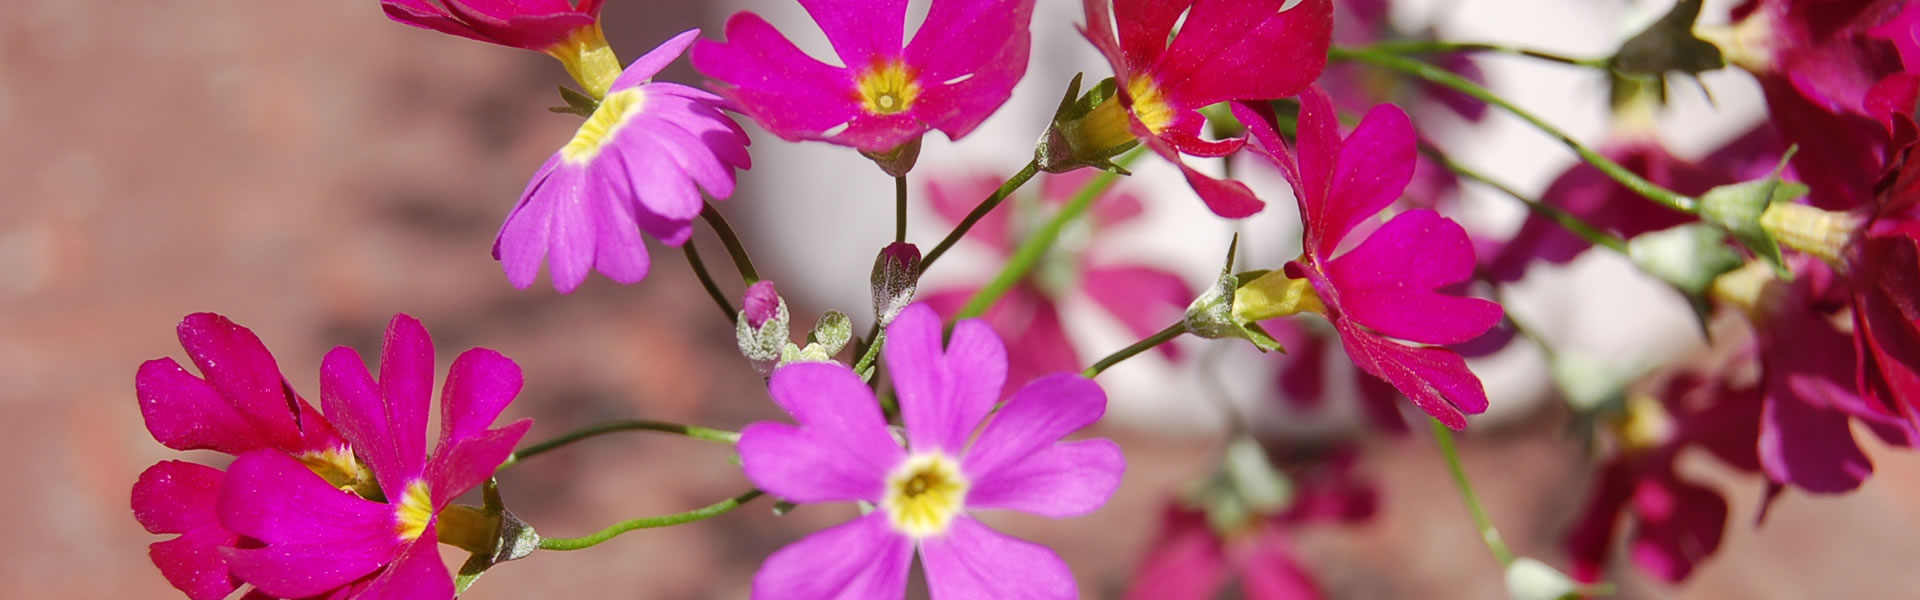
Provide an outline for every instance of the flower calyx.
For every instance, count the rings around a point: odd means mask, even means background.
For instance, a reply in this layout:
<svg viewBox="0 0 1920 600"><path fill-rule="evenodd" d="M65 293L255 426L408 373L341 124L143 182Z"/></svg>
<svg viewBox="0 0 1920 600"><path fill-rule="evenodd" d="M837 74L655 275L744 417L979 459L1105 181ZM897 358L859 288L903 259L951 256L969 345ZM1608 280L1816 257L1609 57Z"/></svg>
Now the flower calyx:
<svg viewBox="0 0 1920 600"><path fill-rule="evenodd" d="M439 513L437 534L440 542L459 547L471 553L469 558L461 567L455 577L456 590L463 592L486 570L497 564L526 557L539 547L541 539L531 526L519 519L504 506L496 480L490 479L483 486L483 506L451 505Z"/></svg>
<svg viewBox="0 0 1920 600"><path fill-rule="evenodd" d="M813 330L808 334L808 344L804 347L789 343L782 350L778 364L782 366L798 362L814 362L819 363L834 362L833 358L845 347L852 337L852 328L850 319L845 313L835 310L827 310L818 320Z"/></svg>
<svg viewBox="0 0 1920 600"><path fill-rule="evenodd" d="M1267 298L1265 284L1252 292L1247 307L1243 307L1238 295L1245 290L1242 282L1256 281L1280 273L1259 271L1237 274L1232 271L1238 238L1236 234L1227 254L1226 264L1216 282L1190 304L1183 319L1183 324L1188 331L1200 337L1211 339L1235 338L1248 340L1263 352L1278 350L1284 352L1284 347L1261 327L1255 318L1270 313L1277 317L1282 315L1266 308L1262 302L1251 298ZM1318 299L1315 295L1309 304L1302 296L1296 304L1319 306Z"/></svg>
<svg viewBox="0 0 1920 600"><path fill-rule="evenodd" d="M1035 147L1035 160L1040 170L1051 173L1064 173L1087 166L1126 175L1131 173L1114 163L1112 159L1136 146L1139 142L1132 131L1128 111L1119 101L1115 79L1110 77L1087 90L1083 96L1080 91L1084 73L1078 73L1071 81L1046 131Z"/></svg>
<svg viewBox="0 0 1920 600"><path fill-rule="evenodd" d="M922 137L916 137L889 150L878 152L860 151L861 155L873 161L883 172L892 177L903 177L913 169L917 162L922 146Z"/></svg>
<svg viewBox="0 0 1920 600"><path fill-rule="evenodd" d="M772 282L764 280L750 285L743 300L743 308L736 316L736 340L741 353L751 362L755 369L764 375L781 363L786 348L792 345L789 338L789 313L784 299L779 296Z"/></svg>
<svg viewBox="0 0 1920 600"><path fill-rule="evenodd" d="M922 256L916 245L905 242L894 242L885 247L876 257L870 276L870 287L876 321L880 327L885 327L911 302L916 294Z"/></svg>
<svg viewBox="0 0 1920 600"><path fill-rule="evenodd" d="M1693 223L1635 236L1628 244L1628 255L1638 268L1668 283L1686 296L1694 310L1702 333L1706 333L1710 306L1705 296L1716 278L1741 266L1745 261L1738 252L1725 243L1726 232L1713 224Z"/></svg>
<svg viewBox="0 0 1920 600"><path fill-rule="evenodd" d="M1775 207L1786 208L1797 206L1793 201L1809 192L1807 185L1783 180L1780 176L1798 147L1788 149L1772 173L1766 178L1715 187L1700 196L1699 213L1702 219L1724 229L1756 255L1766 260L1782 278L1791 279L1791 273L1782 261L1779 239L1792 239L1793 231L1781 230L1779 234L1767 226L1767 214L1775 212Z"/></svg>

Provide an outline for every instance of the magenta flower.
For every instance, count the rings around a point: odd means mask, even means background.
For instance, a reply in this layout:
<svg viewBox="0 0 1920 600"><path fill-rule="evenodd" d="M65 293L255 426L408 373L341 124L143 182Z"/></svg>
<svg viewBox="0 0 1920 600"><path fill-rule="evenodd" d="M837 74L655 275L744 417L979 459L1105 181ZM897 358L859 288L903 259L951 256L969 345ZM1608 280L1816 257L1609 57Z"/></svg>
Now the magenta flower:
<svg viewBox="0 0 1920 600"><path fill-rule="evenodd" d="M804 54L763 18L751 12L735 13L726 26L727 42L701 41L692 51L692 64L703 73L726 84L718 90L769 131L789 141L819 140L881 154L918 139L930 129L938 129L956 141L969 133L1008 99L1012 89L1025 73L1030 45L1029 25L1035 0L935 0L910 43L903 43L908 1L849 2L801 1L826 35L842 66L832 66Z"/></svg>
<svg viewBox="0 0 1920 600"><path fill-rule="evenodd" d="M580 0L579 7L572 6L568 0L382 0L381 5L389 18L403 24L499 45L545 52L590 28L595 30L593 35L598 36L598 16L604 0Z"/></svg>
<svg viewBox="0 0 1920 600"><path fill-rule="evenodd" d="M141 365L135 380L141 413L151 434L164 445L175 450L211 450L232 455L259 450L290 456L313 470L346 483L355 479L359 470L351 450L325 419L287 385L271 354L252 332L217 314L197 313L185 317L178 327L178 340L205 379L190 374L171 358L154 359ZM227 597L241 585L230 572L226 551L234 547L238 538L219 524L214 507L226 475L216 468L170 459L147 468L133 487L131 504L135 517L151 533L181 535L149 546L151 559L169 582L195 600L215 600Z"/></svg>
<svg viewBox="0 0 1920 600"><path fill-rule="evenodd" d="M1105 56L1115 72L1118 96L1095 108L1077 127L1072 146L1093 151L1116 147L1137 139L1177 166L1208 207L1221 217L1240 218L1255 214L1265 206L1242 182L1215 179L1186 165L1179 156L1221 157L1244 146L1244 137L1210 142L1200 137L1205 120L1198 109L1230 100L1268 100L1293 96L1314 81L1323 70L1331 38L1332 16L1330 0L1303 0L1287 9L1288 0L1110 0L1083 0L1087 22L1082 32ZM1176 34L1173 26L1183 18L1184 22Z"/></svg>
<svg viewBox="0 0 1920 600"><path fill-rule="evenodd" d="M770 394L799 424L757 422L743 430L738 446L745 475L764 491L797 503L864 501L878 508L854 521L811 535L770 555L753 580L755 598L903 598L910 564L917 550L933 598L1076 598L1078 589L1066 564L1049 549L997 533L968 514L968 509L1009 509L1055 518L1084 515L1102 506L1117 487L1125 465L1118 446L1106 439L1063 442L1060 438L1099 419L1107 400L1098 385L1075 374L1055 374L1026 384L995 412L1007 369L1005 347L985 324L977 320L959 321L943 349L941 321L928 307L918 304L907 307L888 328L883 355L898 396L907 447L895 440L871 391L851 369L836 363L799 363L777 369L770 381Z"/></svg>
<svg viewBox="0 0 1920 600"><path fill-rule="evenodd" d="M1316 410L1325 406L1334 395L1329 390L1326 370L1329 362L1349 360L1343 351L1331 343L1337 338L1337 333L1318 330L1309 330L1304 324L1293 321L1270 322L1262 326L1287 349L1274 377L1283 401L1298 409ZM1356 393L1349 399L1358 405L1363 417L1369 425L1383 432L1398 435L1409 433L1410 429L1400 409L1399 400L1402 396L1392 385L1381 379L1356 368L1350 371L1352 390Z"/></svg>
<svg viewBox="0 0 1920 600"><path fill-rule="evenodd" d="M1088 253L1061 248L982 316L996 332L1008 340L1008 382L1016 386L1048 373L1078 370L1084 366L1061 319L1060 303L1078 289L1135 336L1143 338L1174 322L1196 294L1179 275L1154 267L1135 264L1111 264L1094 260L1102 233L1137 219L1144 210L1141 200L1131 193L1111 192L1095 200L1085 224ZM1086 171L1044 177L1038 197L1015 195L1009 208L988 213L966 236L987 246L1002 261L1011 255L1018 242L1016 220L1041 219L1051 215L1092 176ZM954 181L931 180L927 195L937 215L958 223L972 208L972 203L994 191L1001 181L989 175ZM944 317L955 315L979 287L979 283L927 293L923 301ZM1178 346L1165 343L1157 348L1170 359L1178 358Z"/></svg>
<svg viewBox="0 0 1920 600"><path fill-rule="evenodd" d="M1502 318L1501 306L1486 300L1440 294L1435 290L1470 278L1476 261L1471 242L1460 225L1428 209L1406 210L1371 232L1356 248L1334 256L1348 235L1398 198L1411 177L1414 161L1414 134L1405 113L1392 105L1375 106L1347 138L1339 137L1337 115L1325 93L1313 88L1301 96L1297 161L1280 140L1267 111L1250 104L1235 103L1235 111L1285 175L1297 197L1304 227L1303 254L1280 272L1247 285L1299 286L1303 278L1314 301L1296 309L1320 312L1332 322L1347 353L1361 369L1392 384L1423 410L1456 430L1465 427L1465 415L1482 413L1488 406L1484 388L1457 352L1434 346L1407 346L1390 337L1426 344L1454 344L1472 340L1495 326ZM1255 321L1287 313L1242 315Z"/></svg>
<svg viewBox="0 0 1920 600"><path fill-rule="evenodd" d="M735 188L734 170L750 168L746 134L721 111L724 102L715 95L676 83L648 81L692 43L699 30L689 30L669 40L629 66L573 138L540 167L499 232L492 252L516 287L528 288L538 275L542 262L550 263L552 283L560 293L569 293L581 284L592 269L620 283L635 283L646 277L650 260L639 232L644 231L668 245L677 246L686 242L704 205L700 190L719 199L729 197Z"/></svg>
<svg viewBox="0 0 1920 600"><path fill-rule="evenodd" d="M426 433L433 381L434 349L420 322L403 314L394 316L387 333L378 382L369 374L357 351L344 347L335 348L322 363L322 404L375 477L378 493L346 491L282 452L248 452L233 463L218 505L222 525L247 540L229 554L233 573L272 597L305 598L347 586L359 598L447 599L454 595L453 581L436 548L438 516L451 500L489 479L531 425L528 418L494 430L488 427L521 389L521 373L512 361L491 350L473 349L455 359L441 395L439 442L430 456L427 452Z"/></svg>

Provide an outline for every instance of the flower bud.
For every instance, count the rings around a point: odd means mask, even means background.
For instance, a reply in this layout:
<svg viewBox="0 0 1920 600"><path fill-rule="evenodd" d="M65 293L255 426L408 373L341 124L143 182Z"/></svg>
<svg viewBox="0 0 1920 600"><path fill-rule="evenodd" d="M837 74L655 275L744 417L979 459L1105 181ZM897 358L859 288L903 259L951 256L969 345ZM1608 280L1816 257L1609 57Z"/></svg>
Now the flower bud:
<svg viewBox="0 0 1920 600"><path fill-rule="evenodd" d="M1781 277L1791 277L1781 258L1778 240L1789 239L1768 226L1768 213L1777 214L1774 207L1785 208L1798 205L1792 201L1808 193L1808 188L1804 184L1784 181L1780 176L1796 150L1790 147L1772 174L1766 178L1715 187L1700 196L1699 213L1702 220L1720 226L1757 255L1767 260Z"/></svg>
<svg viewBox="0 0 1920 600"><path fill-rule="evenodd" d="M1049 127L1036 145L1035 160L1040 170L1052 173L1062 173L1089 166L1125 174L1125 170L1110 162L1112 158L1134 147L1138 142L1131 129L1131 121L1127 110L1119 101L1115 79L1108 78L1081 95L1082 74L1076 74L1060 103Z"/></svg>
<svg viewBox="0 0 1920 600"><path fill-rule="evenodd" d="M436 532L438 541L469 551L470 557L460 568L455 580L457 591L463 592L486 570L497 564L526 557L538 548L541 538L530 525L519 519L505 507L498 490L497 482L490 479L483 486L483 505L478 507L458 504L450 505L439 513Z"/></svg>
<svg viewBox="0 0 1920 600"><path fill-rule="evenodd" d="M861 151L862 155L875 162L883 172L892 177L903 177L914 168L922 147L922 137L916 137L911 140L889 150L881 152L873 152Z"/></svg>
<svg viewBox="0 0 1920 600"><path fill-rule="evenodd" d="M786 306L770 281L761 281L750 286L743 299L743 309L736 316L736 341L741 352L753 365L755 369L763 374L769 373L780 362L783 351L791 344L789 338L789 314Z"/></svg>
<svg viewBox="0 0 1920 600"><path fill-rule="evenodd" d="M1260 351L1284 350L1279 342L1262 329L1250 316L1264 318L1265 308L1243 308L1237 295L1242 291L1241 277L1231 271L1238 239L1236 235L1227 255L1226 264L1215 284L1190 304L1183 319L1183 324L1189 332L1206 339L1236 338L1250 340ZM1303 308L1307 303L1302 298L1296 298L1296 305ZM1319 301L1315 295L1310 304L1317 306Z"/></svg>
<svg viewBox="0 0 1920 600"><path fill-rule="evenodd" d="M772 281L762 280L748 287L743 300L743 314L751 328L758 329L769 320L775 317L780 308L782 302Z"/></svg>
<svg viewBox="0 0 1920 600"><path fill-rule="evenodd" d="M913 299L916 292L922 254L914 243L894 242L883 249L876 258L870 277L872 299L876 320L883 327L890 323Z"/></svg>

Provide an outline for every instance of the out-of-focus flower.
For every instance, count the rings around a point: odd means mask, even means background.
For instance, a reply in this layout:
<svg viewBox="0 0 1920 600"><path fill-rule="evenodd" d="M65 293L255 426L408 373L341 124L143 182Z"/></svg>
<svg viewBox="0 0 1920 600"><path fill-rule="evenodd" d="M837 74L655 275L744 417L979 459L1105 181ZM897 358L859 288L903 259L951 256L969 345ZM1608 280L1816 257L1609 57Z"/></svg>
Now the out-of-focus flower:
<svg viewBox="0 0 1920 600"><path fill-rule="evenodd" d="M734 170L749 168L748 137L721 109L725 101L712 94L676 83L649 81L654 75L679 56L699 32L692 29L669 40L629 66L611 86L611 91L568 143L539 168L499 232L493 250L513 285L523 289L531 286L544 262L550 265L552 283L561 294L571 292L585 280L589 270L596 270L620 283L636 283L645 277L650 265L641 230L674 247L686 242L704 205L700 191L717 198L730 197L735 185Z"/></svg>
<svg viewBox="0 0 1920 600"><path fill-rule="evenodd" d="M430 456L427 451L426 432L433 385L434 351L425 329L408 315L395 315L388 329L377 384L356 351L342 346L329 353L322 364L322 404L377 482L378 494L348 492L286 453L254 450L234 461L219 497L220 523L245 540L228 554L233 573L269 596L285 598L315 597L343 587L354 597L445 599L454 596L454 583L437 550L436 540L473 535L441 518L454 498L488 480L532 424L528 418L494 430L489 426L519 391L522 381L518 365L492 350L474 349L461 354L452 365L441 398L439 442Z"/></svg>
<svg viewBox="0 0 1920 600"><path fill-rule="evenodd" d="M1136 220L1145 208L1138 197L1130 193L1111 191L1095 200L1086 219L1077 223L1041 264L982 316L996 332L1010 340L1008 381L1017 386L1043 374L1084 368L1061 318L1060 303L1078 290L1119 321L1135 337L1144 338L1174 322L1195 293L1178 275L1155 267L1133 264L1109 264L1095 261L1094 250L1101 236L1112 228ZM1089 171L1044 177L1038 196L1017 195L1010 199L1011 206L989 213L970 230L967 237L982 243L1003 259L1012 254L1029 222L1039 222L1058 209L1093 176ZM962 179L930 181L927 195L937 215L958 223L978 200L992 193L999 184L997 177L983 176ZM978 284L928 293L923 300L942 316L954 316L978 289ZM1179 357L1175 344L1157 346L1169 358Z"/></svg>
<svg viewBox="0 0 1920 600"><path fill-rule="evenodd" d="M1205 1L1185 0L1085 0L1085 36L1103 53L1115 72L1116 94L1067 127L1064 136L1076 155L1099 155L1109 149L1140 141L1180 168L1191 186L1214 213L1227 218L1248 217L1265 206L1243 183L1213 178L1186 165L1180 155L1220 158L1244 146L1244 137L1208 142L1199 136L1206 120L1198 109L1230 100L1268 100L1293 96L1312 83L1324 68L1333 24L1330 0L1301 0L1288 8L1288 0Z"/></svg>
<svg viewBox="0 0 1920 600"><path fill-rule="evenodd" d="M1470 239L1458 224L1427 208L1404 211L1373 231L1357 247L1335 256L1345 238L1398 198L1412 175L1415 137L1405 113L1390 104L1374 107L1347 138L1339 136L1337 114L1325 93L1313 88L1301 96L1297 157L1288 151L1262 107L1237 102L1234 109L1295 190L1304 227L1303 254L1280 270L1246 283L1235 299L1235 316L1249 321L1282 317L1302 311L1319 312L1333 323L1349 356L1365 371L1392 384L1425 411L1454 429L1465 428L1465 415L1483 413L1488 403L1481 383L1455 351L1433 346L1408 346L1390 338L1426 344L1453 344L1472 340L1495 326L1502 318L1501 306L1483 299L1445 295L1435 291L1471 276L1476 258ZM1280 298L1297 299L1284 305L1260 300Z"/></svg>
<svg viewBox="0 0 1920 600"><path fill-rule="evenodd" d="M1274 375L1282 400L1297 408L1312 410L1324 407L1331 395L1327 373L1328 365L1333 362L1349 360L1343 351L1331 343L1338 338L1336 332L1311 328L1304 323L1288 320L1269 323L1263 326L1287 349ZM1411 431L1399 407L1400 394L1391 384L1362 370L1354 369L1350 373L1354 400L1368 424L1384 432L1402 435Z"/></svg>
<svg viewBox="0 0 1920 600"><path fill-rule="evenodd" d="M213 313L195 313L183 319L177 329L181 345L205 378L194 376L169 357L143 363L135 379L141 413L151 434L164 445L175 450L211 450L232 455L262 450L285 455L337 485L352 486L364 476L347 443L313 407L288 387L271 354L251 331ZM150 557L169 582L195 600L215 600L227 597L241 585L230 572L227 552L236 546L237 536L220 525L214 509L226 475L216 468L172 459L154 465L143 472L133 487L131 502L135 518L152 533L181 535L150 545Z"/></svg>
<svg viewBox="0 0 1920 600"><path fill-rule="evenodd" d="M1565 542L1573 567L1571 575L1581 582L1597 582L1604 578L1623 519L1630 516L1633 522L1627 545L1630 560L1664 582L1683 581L1699 563L1718 549L1726 524L1729 505L1715 490L1680 478L1676 460L1687 446L1699 446L1730 466L1750 473L1760 469L1756 448L1761 410L1759 387L1729 387L1728 379L1718 374L1688 373L1677 374L1665 384L1658 397L1631 395L1624 410L1611 423L1615 447L1611 456L1601 465L1584 506Z"/></svg>
<svg viewBox="0 0 1920 600"><path fill-rule="evenodd" d="M905 449L889 430L872 391L846 365L822 363L793 364L776 370L769 384L772 397L798 424L759 422L744 429L738 445L744 472L762 490L796 503L863 501L878 508L851 522L813 534L770 555L753 579L756 598L902 598L916 549L934 598L1076 598L1078 589L1065 563L1049 549L995 532L967 513L969 509L1008 509L1056 518L1084 515L1103 505L1117 486L1125 463L1117 445L1104 439L1063 442L1060 438L1097 420L1105 412L1105 395L1095 382L1074 374L1055 374L1029 383L995 411L1006 374L1005 347L986 325L978 320L959 321L943 349L941 319L918 303L905 309L888 328L884 356L905 425Z"/></svg>
<svg viewBox="0 0 1920 600"><path fill-rule="evenodd" d="M830 65L806 55L762 17L747 11L732 16L726 27L727 42L702 41L693 48L692 62L701 72L726 84L718 90L769 131L789 141L821 140L875 154L888 153L918 140L928 130L937 128L956 141L966 135L1003 104L1026 70L1030 45L1029 27L1035 0L935 0L910 43L903 43L908 5L906 0L849 3L808 0L801 2L826 35L844 68Z"/></svg>
<svg viewBox="0 0 1920 600"><path fill-rule="evenodd" d="M543 52L560 60L571 75L596 98L604 97L620 70L618 60L606 41L598 19L604 0L581 0L576 7L567 0L381 0L382 7L389 18L399 23L494 44Z"/></svg>

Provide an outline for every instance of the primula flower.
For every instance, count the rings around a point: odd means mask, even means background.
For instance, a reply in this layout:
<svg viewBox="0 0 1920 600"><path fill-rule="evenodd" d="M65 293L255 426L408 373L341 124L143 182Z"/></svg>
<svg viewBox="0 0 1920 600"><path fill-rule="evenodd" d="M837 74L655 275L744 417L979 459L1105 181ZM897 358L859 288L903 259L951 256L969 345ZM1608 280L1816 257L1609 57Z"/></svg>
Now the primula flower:
<svg viewBox="0 0 1920 600"><path fill-rule="evenodd" d="M725 102L710 93L675 83L649 81L653 76L679 56L699 32L692 29L669 40L629 66L570 141L539 168L499 232L492 252L516 287L524 289L533 283L543 262L550 263L552 283L560 293L569 293L582 283L592 269L620 283L635 283L646 277L650 261L639 232L644 231L670 246L683 245L692 232L692 222L705 205L700 190L718 199L730 196L735 187L734 170L750 168L747 136L721 109Z"/></svg>
<svg viewBox="0 0 1920 600"><path fill-rule="evenodd" d="M1304 227L1303 254L1280 271L1248 283L1235 297L1235 316L1251 321L1285 316L1303 310L1321 313L1332 322L1348 354L1362 370L1391 383L1423 410L1456 430L1465 427L1465 415L1482 413L1488 405L1484 389L1458 352L1434 346L1407 346L1390 337L1426 344L1455 344L1474 339L1495 326L1503 316L1499 305L1483 299L1449 296L1435 290L1470 278L1476 261L1470 239L1458 224L1429 209L1408 210L1395 216L1350 250L1335 256L1345 238L1400 196L1413 172L1415 137L1405 113L1392 105L1375 106L1347 138L1340 138L1336 113L1327 95L1315 88L1301 96L1297 160L1282 143L1265 107L1236 102L1234 109L1286 177L1298 201ZM1294 298L1296 303L1260 305L1259 298Z"/></svg>
<svg viewBox="0 0 1920 600"><path fill-rule="evenodd" d="M1275 382L1282 400L1296 408L1307 410L1319 410L1334 396L1329 387L1327 371L1329 362L1349 360L1343 351L1331 343L1338 338L1336 332L1312 329L1297 321L1278 321L1262 326L1287 349L1275 374ZM1349 371L1353 394L1351 398L1368 424L1381 431L1393 434L1404 434L1411 431L1399 407L1400 393L1390 383L1356 368Z"/></svg>
<svg viewBox="0 0 1920 600"><path fill-rule="evenodd" d="M1010 340L1008 381L1016 386L1046 373L1079 370L1083 365L1061 318L1060 303L1079 289L1135 336L1144 338L1176 320L1195 294L1179 275L1146 265L1100 263L1089 252L1108 229L1136 220L1144 210L1141 199L1130 193L1111 192L1095 200L1087 219L1074 225L1085 229L1085 235L1068 235L1069 240L1048 254L1043 263L983 315L996 332ZM1015 222L1047 218L1093 176L1088 171L1045 177L1038 198L1015 195L1009 208L989 213L970 230L967 237L985 244L1002 260L1011 255L1024 228ZM931 181L927 195L936 213L951 222L960 222L978 199L992 193L999 184L998 178L984 176L955 181ZM954 316L978 289L978 284L931 292L923 300L942 316ZM1177 345L1163 344L1157 347L1170 359L1179 357Z"/></svg>
<svg viewBox="0 0 1920 600"><path fill-rule="evenodd" d="M522 381L518 365L490 349L471 349L454 360L441 396L439 441L431 455L427 453L426 434L435 356L427 331L411 316L395 315L387 332L378 383L368 372L357 351L338 346L324 358L321 374L322 405L375 477L378 490L358 493L343 489L282 452L256 451L242 455L233 464L219 498L220 523L246 540L229 554L233 573L266 594L283 598L313 597L343 587L362 598L452 598L454 585L436 547L436 540L473 534L454 530L441 518L451 500L489 479L531 425L528 418L494 430L488 427L519 391Z"/></svg>
<svg viewBox="0 0 1920 600"><path fill-rule="evenodd" d="M749 11L733 15L726 25L727 42L701 41L692 51L692 64L703 73L726 84L718 90L769 131L789 141L821 140L878 155L914 142L930 129L938 129L956 141L969 133L1008 99L1012 89L1025 73L1030 47L1029 27L1035 0L934 0L910 43L904 42L908 0L853 2L801 1L828 38L842 66L829 65L805 54L763 18Z"/></svg>
<svg viewBox="0 0 1920 600"><path fill-rule="evenodd" d="M1229 100L1268 100L1293 96L1313 82L1325 66L1332 25L1330 0L1302 0L1288 9L1289 0L1083 0L1087 20L1082 32L1104 55L1114 70L1117 94L1068 128L1067 141L1075 155L1096 155L1138 140L1178 167L1212 212L1227 218L1249 217L1265 205L1241 182L1215 179L1186 165L1179 156L1218 157L1228 155L1244 145L1244 137L1210 142L1199 137L1206 119L1197 110ZM1184 17L1178 33L1173 27Z"/></svg>
<svg viewBox="0 0 1920 600"><path fill-rule="evenodd" d="M136 377L136 394L149 432L164 445L175 450L211 450L232 455L259 450L288 456L311 470L349 487L361 474L349 445L313 407L288 387L271 354L252 332L215 313L195 313L183 319L177 329L180 343L205 378L194 376L169 357L143 363ZM236 546L237 536L220 525L214 507L227 475L217 468L171 459L154 465L141 474L132 491L132 509L137 520L152 533L181 534L175 538L150 545L150 557L169 582L195 600L215 600L227 597L241 585L230 572L226 552Z"/></svg>
<svg viewBox="0 0 1920 600"><path fill-rule="evenodd" d="M403 24L499 45L543 52L561 60L568 72L596 98L604 97L615 75L619 73L618 61L606 41L598 19L604 0L581 0L576 7L567 0L382 0L382 6L389 19Z"/></svg>
<svg viewBox="0 0 1920 600"><path fill-rule="evenodd" d="M958 322L943 349L941 320L922 303L907 307L888 328L883 353L905 425L906 448L891 433L872 392L851 369L836 363L800 363L777 369L769 383L772 398L799 423L755 423L742 431L738 446L744 473L761 489L795 503L861 501L878 508L850 522L815 534L771 554L753 579L756 598L901 598L916 550L934 598L1075 598L1079 592L1065 562L1047 548L1000 534L968 515L969 509L1009 509L1055 518L1084 515L1103 505L1117 487L1125 464L1118 446L1106 439L1060 442L1062 437L1099 419L1107 401L1098 385L1076 374L1057 374L1030 381L995 411L1007 370L1005 347L983 321Z"/></svg>

